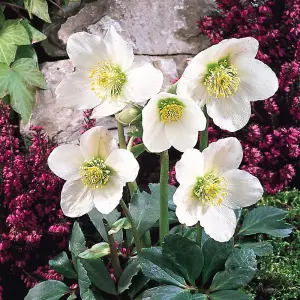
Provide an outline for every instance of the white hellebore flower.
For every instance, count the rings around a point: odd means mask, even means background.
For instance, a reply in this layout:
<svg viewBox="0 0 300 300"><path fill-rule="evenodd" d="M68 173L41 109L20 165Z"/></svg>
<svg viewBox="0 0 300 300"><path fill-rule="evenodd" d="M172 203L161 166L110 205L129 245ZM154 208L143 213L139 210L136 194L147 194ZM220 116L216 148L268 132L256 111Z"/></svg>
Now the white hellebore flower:
<svg viewBox="0 0 300 300"><path fill-rule="evenodd" d="M201 109L192 99L168 93L162 92L151 98L142 111L143 141L146 147L152 152L161 152L167 150L172 146L182 152L195 146L198 138L198 131L204 130L206 126L206 119Z"/></svg>
<svg viewBox="0 0 300 300"><path fill-rule="evenodd" d="M135 180L139 170L139 166L132 153L124 149L119 149L115 140L106 128L99 126L86 131L80 138L80 146L76 145L63 145L59 146L52 151L48 159L48 164L51 170L58 176L66 180L62 190L61 199L61 207L64 214L70 217L79 217L91 211L94 207L103 214L108 214L118 205L122 196L123 188L126 182L131 182Z"/></svg>
<svg viewBox="0 0 300 300"><path fill-rule="evenodd" d="M95 108L92 115L93 118L99 118L111 115L121 110L130 102L140 103L146 101L154 95L158 93L162 85L163 79L162 73L151 64L146 62L133 62L134 58L133 50L132 46L126 43L116 31L112 25L106 34L104 38L84 32L79 32L70 36L67 43L67 52L73 64L76 68L75 72L61 82L58 86L56 90L57 99L62 106L82 110Z"/></svg>
<svg viewBox="0 0 300 300"><path fill-rule="evenodd" d="M197 102L201 106L207 105L207 113L213 120L216 125L223 129L233 132L243 128L249 120L251 113L250 101L263 100L268 98L274 95L278 88L278 80L274 72L266 65L262 62L255 59L259 45L257 40L248 36L247 38L225 40L201 52L193 58L187 67L178 83L177 94L190 97Z"/></svg>
<svg viewBox="0 0 300 300"><path fill-rule="evenodd" d="M234 234L237 222L234 210L242 207L246 207L254 204L260 199L263 193L263 189L258 179L245 171L237 169L242 161L243 153L240 142L235 138L231 137L229 138L221 139L216 142L212 143L202 152L195 149L190 149L185 152L175 166L177 180L180 184L174 195L173 200L176 205L176 214L180 223L191 226L199 222L209 236L215 240L221 242L228 241Z"/></svg>

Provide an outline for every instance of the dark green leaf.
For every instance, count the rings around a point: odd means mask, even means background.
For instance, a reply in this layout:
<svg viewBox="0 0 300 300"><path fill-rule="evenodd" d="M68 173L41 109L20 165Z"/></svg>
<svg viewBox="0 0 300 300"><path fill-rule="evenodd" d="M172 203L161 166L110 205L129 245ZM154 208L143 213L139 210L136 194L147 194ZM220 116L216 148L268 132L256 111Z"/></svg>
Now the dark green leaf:
<svg viewBox="0 0 300 300"><path fill-rule="evenodd" d="M128 293L129 297L135 299L134 297L144 288L149 281L149 279L141 272L140 272L135 276L133 277Z"/></svg>
<svg viewBox="0 0 300 300"><path fill-rule="evenodd" d="M124 292L125 290L129 288L132 282L133 277L139 272L141 268L138 259L133 259L126 267L122 273L118 283L118 293L120 294Z"/></svg>
<svg viewBox="0 0 300 300"><path fill-rule="evenodd" d="M192 298L190 299L193 300L204 300L208 299L206 295L204 294L193 294ZM233 298L232 300L234 300Z"/></svg>
<svg viewBox="0 0 300 300"><path fill-rule="evenodd" d="M190 300L192 296L188 290L185 290L179 287L170 285L166 285L168 286L163 286L155 287L144 292L140 298L137 298L142 300L146 299L153 300Z"/></svg>
<svg viewBox="0 0 300 300"><path fill-rule="evenodd" d="M225 291L221 291L211 294L210 297L211 300L251 300L252 298L248 295L243 293L243 292L232 290L223 290Z"/></svg>
<svg viewBox="0 0 300 300"><path fill-rule="evenodd" d="M225 261L232 252L234 248L233 240L224 243L220 243L210 238L203 244L202 250L204 258L204 264L202 272L202 282L205 283L211 279L216 272L224 268Z"/></svg>
<svg viewBox="0 0 300 300"><path fill-rule="evenodd" d="M36 53L34 49L31 45L26 45L22 46L19 46L17 50L15 60L17 60L23 58L29 58L33 59L37 64L38 62L38 58Z"/></svg>
<svg viewBox="0 0 300 300"><path fill-rule="evenodd" d="M257 256L267 256L272 254L273 252L273 247L269 242L265 241L261 242L253 242L241 243L237 245L240 247L246 249L252 249Z"/></svg>
<svg viewBox="0 0 300 300"><path fill-rule="evenodd" d="M23 26L21 25L20 20L7 20L0 31L0 63L4 63L8 65L15 60L15 57L18 45L29 45L30 43L29 37L27 32Z"/></svg>
<svg viewBox="0 0 300 300"><path fill-rule="evenodd" d="M49 280L40 283L30 290L24 300L58 300L63 296L71 292L70 291L70 290L68 286L67 286L63 283L59 281L53 280Z"/></svg>
<svg viewBox="0 0 300 300"><path fill-rule="evenodd" d="M121 229L130 229L131 227L131 225L129 221L125 216L124 218L122 218L113 223L108 233L110 235L118 233Z"/></svg>
<svg viewBox="0 0 300 300"><path fill-rule="evenodd" d="M130 203L129 208L131 214L136 223L137 228L141 236L154 225L159 218L160 200L159 202L160 196L160 189L159 184L150 184L149 186L151 194L145 192L141 192L137 191L133 196Z"/></svg>
<svg viewBox="0 0 300 300"><path fill-rule="evenodd" d="M110 214L106 215L102 214L98 211L94 209L88 214L89 216L91 221L94 225L101 236L105 241L108 241L106 232L105 227L102 220L106 219L109 225L112 226L115 221L120 217L121 213L116 210L113 210ZM120 231L118 233L114 235L115 242L122 243L123 237L123 233L124 232Z"/></svg>
<svg viewBox="0 0 300 300"><path fill-rule="evenodd" d="M83 266L80 260L81 259L77 259L77 263L78 279L78 283L80 291L80 295L83 300L86 296L89 296L89 288L91 284L91 282L87 274L87 272Z"/></svg>
<svg viewBox="0 0 300 300"><path fill-rule="evenodd" d="M165 236L164 242L162 246L162 251L163 255L172 261L178 268L179 273L183 275L192 285L195 285L195 281L200 274L203 266L203 255L201 249L195 242L191 241L187 238L185 238L178 234L170 235Z"/></svg>
<svg viewBox="0 0 300 300"><path fill-rule="evenodd" d="M80 259L80 261L87 272L87 274L89 278L92 282L94 284L101 290L107 293L117 295L114 283L111 278L104 264L101 259L92 260Z"/></svg>
<svg viewBox="0 0 300 300"><path fill-rule="evenodd" d="M75 293L73 293L66 299L69 300L73 300L77 299L77 297Z"/></svg>
<svg viewBox="0 0 300 300"><path fill-rule="evenodd" d="M175 211L176 207L176 206L173 201L173 196L176 190L176 187L171 185L168 185L168 204L169 210Z"/></svg>
<svg viewBox="0 0 300 300"><path fill-rule="evenodd" d="M2 6L0 6L0 30L1 30L5 22L4 10Z"/></svg>
<svg viewBox="0 0 300 300"><path fill-rule="evenodd" d="M74 269L73 268L71 263L65 251L56 256L51 260L49 262L50 267L57 272L68 278L77 278L77 275Z"/></svg>
<svg viewBox="0 0 300 300"><path fill-rule="evenodd" d="M145 147L143 143L141 143L137 145L132 147L131 150L131 151L136 159L139 155L140 155L145 151Z"/></svg>
<svg viewBox="0 0 300 300"><path fill-rule="evenodd" d="M30 24L28 21L29 20L22 20L21 23L24 27L29 35L30 41L32 44L35 43L39 42L46 39L48 37L45 35L41 32L36 29L32 26Z"/></svg>
<svg viewBox="0 0 300 300"><path fill-rule="evenodd" d="M287 212L281 209L269 206L262 206L255 208L250 212L246 216L239 232L240 235L250 235L258 233L263 233L271 235L277 237L286 237L291 233L292 229L290 225L285 223L284 219L286 216Z"/></svg>
<svg viewBox="0 0 300 300"><path fill-rule="evenodd" d="M24 5L26 10L28 11L30 18L32 18L32 14L35 15L46 22L51 23L51 22L48 11L48 5L46 0L24 0Z"/></svg>
<svg viewBox="0 0 300 300"><path fill-rule="evenodd" d="M177 270L175 266L166 258L162 254L162 249L158 247L153 247L149 248L144 248L141 253L140 258L140 264L143 272L149 279L157 281L163 283L175 285L181 287L185 287L186 285L184 278L180 275L179 275Z"/></svg>
<svg viewBox="0 0 300 300"><path fill-rule="evenodd" d="M101 242L92 246L91 248L86 250L78 255L80 258L87 259L97 259L107 255L110 253L110 249L109 244L105 242Z"/></svg>
<svg viewBox="0 0 300 300"><path fill-rule="evenodd" d="M256 272L257 268L257 263L255 253L250 249L235 249L232 253L228 258L225 264L225 271L219 272L214 276L210 289L212 291L222 290L237 289L249 283L253 278Z"/></svg>

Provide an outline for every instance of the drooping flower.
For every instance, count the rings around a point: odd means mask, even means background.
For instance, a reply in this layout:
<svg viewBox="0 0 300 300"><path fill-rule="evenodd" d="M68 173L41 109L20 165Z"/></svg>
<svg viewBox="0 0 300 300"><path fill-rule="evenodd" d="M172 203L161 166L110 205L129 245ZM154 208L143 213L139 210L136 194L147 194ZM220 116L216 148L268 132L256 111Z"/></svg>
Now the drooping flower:
<svg viewBox="0 0 300 300"><path fill-rule="evenodd" d="M201 106L207 105L207 113L213 120L216 125L223 129L233 132L242 128L246 125L250 118L251 112L250 101L263 100L268 98L274 95L278 88L278 80L274 72L266 65L262 62L255 59L258 49L258 41L250 37L245 38L225 40L201 52L193 58L187 67L178 83L177 94L190 97L194 100Z"/></svg>
<svg viewBox="0 0 300 300"><path fill-rule="evenodd" d="M162 85L163 79L162 73L147 62L134 62L133 48L122 39L113 26L111 26L106 34L104 38L84 32L79 32L70 36L67 43L67 52L73 64L76 68L75 72L61 82L58 86L56 90L57 99L62 106L82 110L95 108L91 118L99 118L111 115L121 110L130 102L140 103L146 101L154 95L158 93Z"/></svg>
<svg viewBox="0 0 300 300"><path fill-rule="evenodd" d="M76 145L61 145L53 150L48 159L48 163L51 170L58 176L66 180L62 190L61 199L61 207L64 214L70 217L79 217L91 211L94 207L103 214L108 214L117 206L122 196L123 188L126 182L131 182L135 180L139 170L139 166L132 153L124 149L119 149L115 140L106 128L99 126L90 129L83 134L80 139L80 146Z"/></svg>
<svg viewBox="0 0 300 300"><path fill-rule="evenodd" d="M206 125L206 119L201 109L192 99L186 97L182 97L172 94L163 92L153 96L144 108L142 112L143 140L146 147L152 152L161 152L168 149L172 146L182 152L195 146L198 138L198 131L204 130Z"/></svg>
<svg viewBox="0 0 300 300"><path fill-rule="evenodd" d="M217 241L222 242L228 241L234 234L237 222L234 210L243 207L249 206L257 202L261 197L263 193L263 189L258 179L245 171L237 169L242 161L243 153L240 142L236 138L230 137L213 142L202 152L195 149L190 149L185 152L175 166L177 180L180 184L174 195L173 199L176 206L176 214L180 223L191 226L199 222L207 234Z"/></svg>

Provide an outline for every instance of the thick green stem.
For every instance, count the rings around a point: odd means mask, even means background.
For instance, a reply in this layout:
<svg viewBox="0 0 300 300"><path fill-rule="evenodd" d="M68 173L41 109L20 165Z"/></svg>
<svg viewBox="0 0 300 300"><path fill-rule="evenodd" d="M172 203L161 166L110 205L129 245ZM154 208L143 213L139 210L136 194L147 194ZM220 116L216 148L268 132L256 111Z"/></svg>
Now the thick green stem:
<svg viewBox="0 0 300 300"><path fill-rule="evenodd" d="M119 259L117 251L115 244L115 241L113 235L109 235L108 233L110 229L109 225L106 219L103 219L103 224L104 224L108 240L108 243L110 248L110 252L111 260L114 271L115 276L117 280L118 280L122 273L122 269L121 268Z"/></svg>
<svg viewBox="0 0 300 300"><path fill-rule="evenodd" d="M207 147L208 143L208 132L209 118L208 118L206 106L203 107L203 112L205 116L207 121L205 130L200 133L200 137L199 150L202 151Z"/></svg>
<svg viewBox="0 0 300 300"><path fill-rule="evenodd" d="M131 225L132 232L135 244L138 255L139 254L142 248L139 234L134 220L131 215L127 206L123 199L121 199L120 204L127 218Z"/></svg>
<svg viewBox="0 0 300 300"><path fill-rule="evenodd" d="M120 148L125 149L126 149L126 141L124 132L124 128L122 124L121 123L117 121L117 125L118 135Z"/></svg>
<svg viewBox="0 0 300 300"><path fill-rule="evenodd" d="M159 229L159 233L160 243L162 246L162 244L164 240L164 236L168 234L169 230L168 209L168 179L169 163L169 159L168 150L167 150L163 152L162 151L160 159L161 159L160 165L161 163L160 170L160 212Z"/></svg>
<svg viewBox="0 0 300 300"><path fill-rule="evenodd" d="M151 247L151 237L149 229L148 231L146 231L144 235L142 237L142 243L144 247Z"/></svg>

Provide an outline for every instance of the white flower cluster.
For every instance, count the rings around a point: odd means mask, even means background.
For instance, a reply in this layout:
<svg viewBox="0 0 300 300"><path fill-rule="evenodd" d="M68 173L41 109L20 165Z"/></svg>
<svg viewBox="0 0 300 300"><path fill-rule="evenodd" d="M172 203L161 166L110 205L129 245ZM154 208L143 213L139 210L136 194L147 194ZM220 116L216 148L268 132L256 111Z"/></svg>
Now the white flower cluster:
<svg viewBox="0 0 300 300"><path fill-rule="evenodd" d="M207 121L202 109L205 105L208 114L216 125L223 129L233 132L243 128L249 120L251 112L250 101L263 100L271 96L277 91L278 81L275 74L267 65L255 59L258 49L258 42L254 38L228 39L201 52L192 59L177 84L176 94L160 92L163 80L163 74L149 63L134 63L133 48L111 27L103 38L83 32L73 34L68 40L67 52L76 69L72 75L61 82L56 91L57 99L62 106L81 110L94 108L92 118L100 118L117 113L130 104L144 105L149 99L142 111L143 143L150 152L161 152L167 150L172 146L183 153L182 158L176 163L176 176L180 185L173 197L179 222L190 226L200 222L206 233L216 240L222 242L227 241L233 236L237 221L234 209L254 204L262 197L263 189L258 179L246 172L238 169L243 157L242 144L235 138L226 138L210 144L203 152L192 148L197 144L199 131L205 130ZM139 170L139 165L130 151L119 149L116 142L104 127L95 127L83 134L80 141L80 146L68 145L59 146L49 156L49 166L54 173L66 180L61 197L61 207L66 216L77 217L89 212L95 207L104 214L111 212L119 203L124 185L135 180Z"/></svg>

